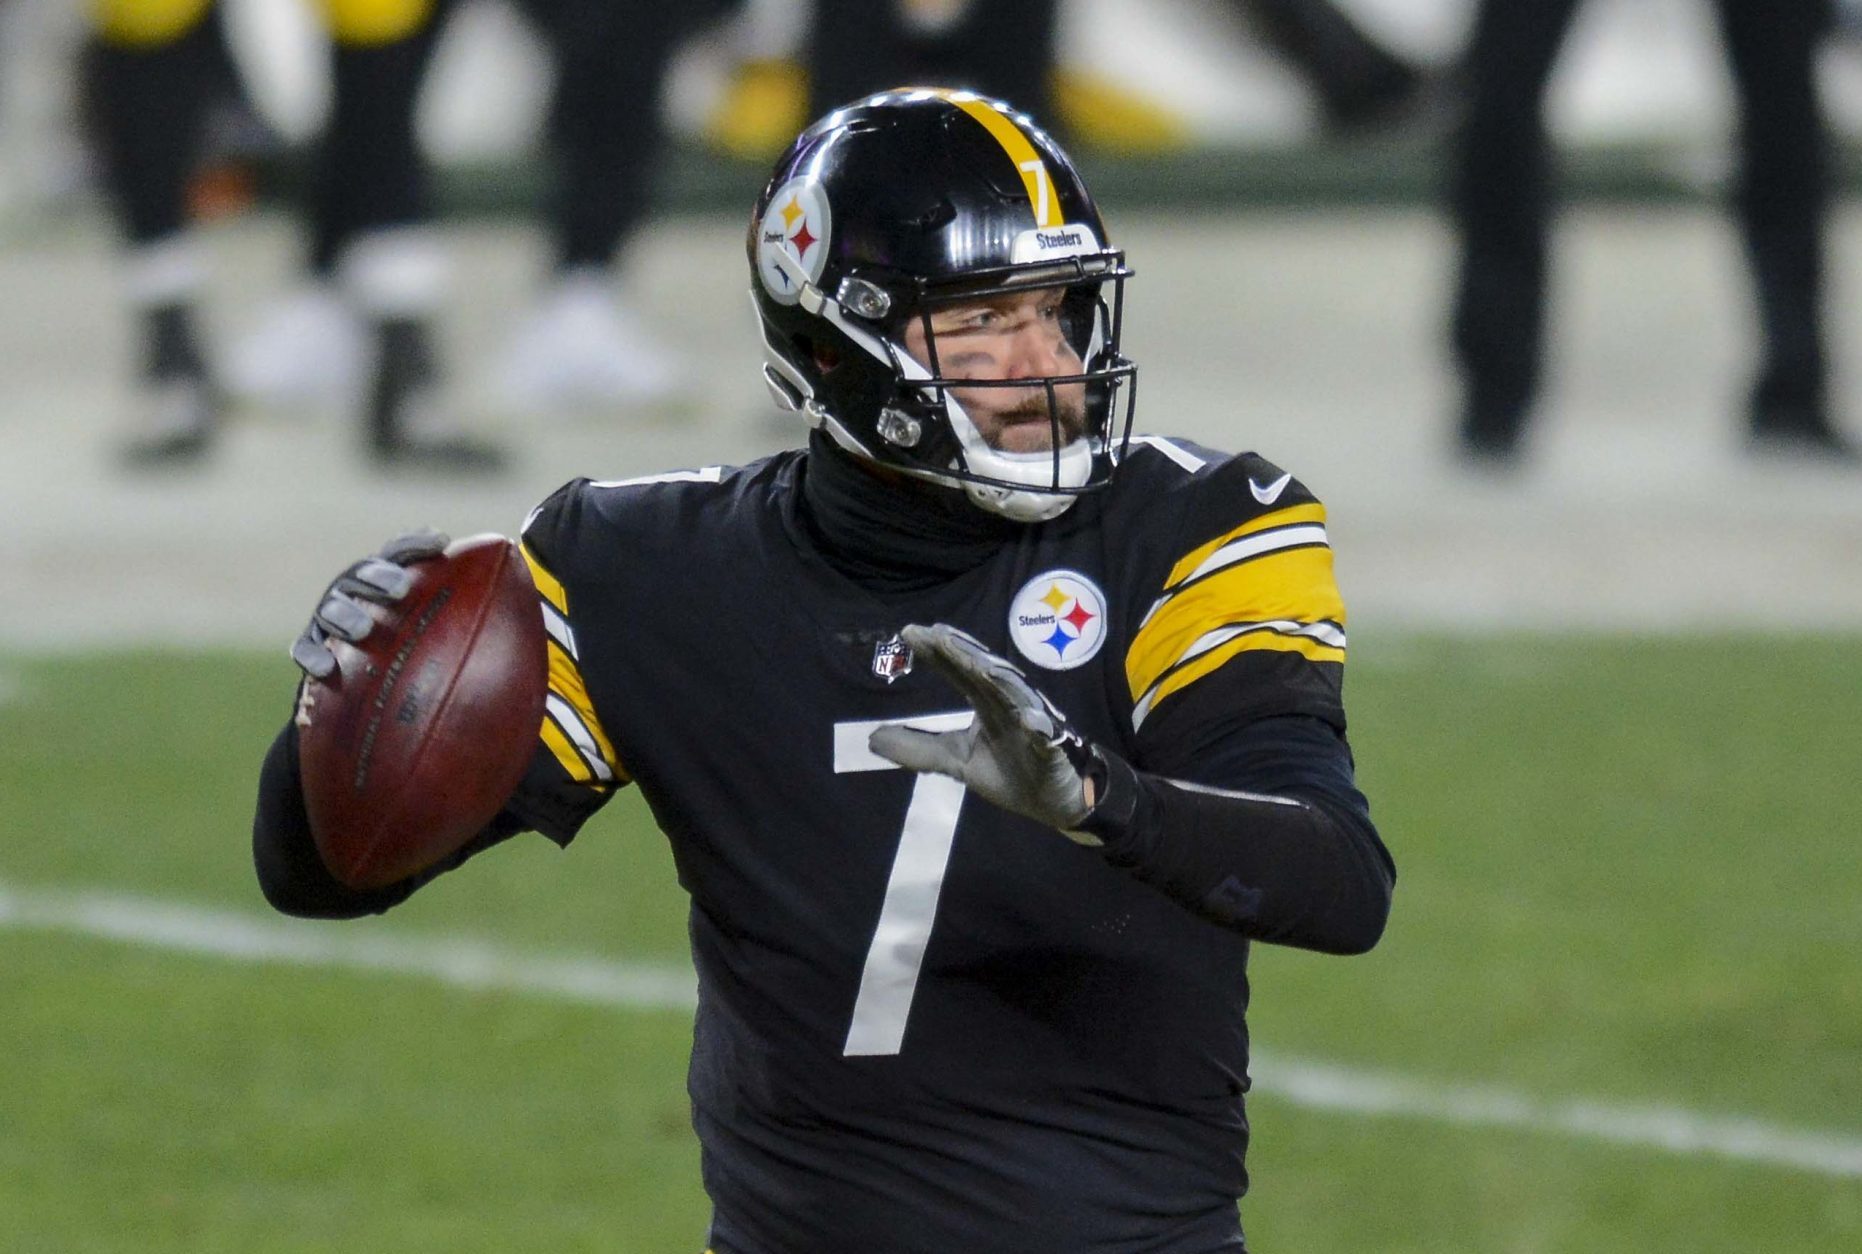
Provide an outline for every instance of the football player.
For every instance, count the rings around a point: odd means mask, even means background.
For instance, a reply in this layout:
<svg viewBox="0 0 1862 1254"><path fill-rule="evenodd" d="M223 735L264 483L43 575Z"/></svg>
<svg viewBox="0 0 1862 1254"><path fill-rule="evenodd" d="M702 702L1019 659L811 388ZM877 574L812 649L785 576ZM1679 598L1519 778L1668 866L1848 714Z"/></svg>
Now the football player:
<svg viewBox="0 0 1862 1254"><path fill-rule="evenodd" d="M361 392L366 448L381 463L488 472L504 464L501 450L474 437L445 409L434 333L449 264L432 222L431 177L415 133L417 95L455 0L316 0L331 41L332 113L322 142L311 210L306 284L270 309L233 345L218 379L197 327L205 270L187 219L186 188L197 155L216 62L217 0L91 0L93 73L99 139L115 208L129 245L126 285L142 345L136 404L124 453L134 465L197 461L211 450L223 411L220 383L236 395L269 402L344 400ZM665 126L655 102L678 40L716 9L592 0L518 0L544 36L559 74L547 131L559 183L550 210L554 254L551 278L536 308L519 327L500 375L504 392L527 409L664 400L682 387L682 365L615 296L622 249L644 220Z"/></svg>
<svg viewBox="0 0 1862 1254"><path fill-rule="evenodd" d="M716 1254L1137 1250L1194 1254L1244 1249L1236 1202L1245 1189L1248 953L1257 940L1346 955L1369 950L1384 930L1395 872L1355 782L1340 688L1347 641L1322 504L1268 460L1129 433L1136 375L1120 346L1128 267L1067 155L1025 115L963 91L901 88L840 108L804 132L779 163L749 222L748 259L772 394L810 424L808 446L746 466L567 484L532 513L522 533L549 637L550 693L535 759L498 818L461 853L386 889L347 890L320 864L304 809L294 727L286 725L264 765L254 834L259 880L275 907L302 916L355 916L389 909L444 870L524 829L565 845L620 786L640 787L669 840L686 891L700 992L689 1081ZM439 536L405 536L333 583L292 653L312 681L336 669L329 640L368 634L367 600L392 605Z"/></svg>
<svg viewBox="0 0 1862 1254"><path fill-rule="evenodd" d="M666 129L658 98L678 43L723 3L669 5L617 0L516 0L516 8L543 39L556 74L548 120L550 273L532 309L521 319L495 372L500 398L530 415L568 408L609 408L667 400L687 385L685 366L620 296L623 252L649 214ZM348 12L352 22L380 9L406 10L411 32L365 56L338 43L327 166L316 207L305 283L271 307L229 353L228 382L235 393L268 402L303 403L346 396L360 380L366 360L363 319L355 308L357 240L373 242L360 259L371 262L385 241L407 255L415 245L434 250L418 228L429 220L428 171L415 137L415 101L435 44L459 0L322 0L334 20ZM397 367L379 369L372 396L392 399L433 387L435 372L427 328L440 292L430 279L402 302L412 311L376 357ZM353 188L393 183L400 230L387 235L375 229L384 207Z"/></svg>

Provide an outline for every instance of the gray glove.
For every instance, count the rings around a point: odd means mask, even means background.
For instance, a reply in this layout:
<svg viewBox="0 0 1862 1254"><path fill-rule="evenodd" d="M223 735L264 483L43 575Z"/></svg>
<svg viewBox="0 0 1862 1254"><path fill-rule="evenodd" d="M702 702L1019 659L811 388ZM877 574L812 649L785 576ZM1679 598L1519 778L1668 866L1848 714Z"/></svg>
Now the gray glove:
<svg viewBox="0 0 1862 1254"><path fill-rule="evenodd" d="M375 556L360 560L340 573L324 592L308 626L291 646L291 658L310 679L326 679L337 670L337 659L327 643L332 636L355 643L365 638L375 624L361 601L387 605L400 601L411 588L413 576L407 564L439 555L449 543L448 537L429 528L390 539Z"/></svg>
<svg viewBox="0 0 1862 1254"><path fill-rule="evenodd" d="M991 803L1059 830L1081 843L1100 844L1099 840L1072 830L1093 808L1088 782L1096 759L1093 747L1074 731L1057 708L1032 686L1020 670L967 634L946 624L905 626L900 633L903 642L953 684L976 711L976 719L964 729L933 734L898 723L877 728L869 737L870 751L910 770L948 775Z"/></svg>

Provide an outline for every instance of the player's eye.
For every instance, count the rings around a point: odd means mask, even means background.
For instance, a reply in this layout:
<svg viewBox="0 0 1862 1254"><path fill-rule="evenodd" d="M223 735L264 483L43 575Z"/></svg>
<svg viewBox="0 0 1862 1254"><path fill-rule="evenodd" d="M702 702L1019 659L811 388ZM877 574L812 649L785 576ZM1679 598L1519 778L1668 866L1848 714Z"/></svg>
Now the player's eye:
<svg viewBox="0 0 1862 1254"><path fill-rule="evenodd" d="M995 310L985 308L952 312L940 318L936 326L936 332L946 335L955 335L960 333L993 329L998 323L998 316Z"/></svg>

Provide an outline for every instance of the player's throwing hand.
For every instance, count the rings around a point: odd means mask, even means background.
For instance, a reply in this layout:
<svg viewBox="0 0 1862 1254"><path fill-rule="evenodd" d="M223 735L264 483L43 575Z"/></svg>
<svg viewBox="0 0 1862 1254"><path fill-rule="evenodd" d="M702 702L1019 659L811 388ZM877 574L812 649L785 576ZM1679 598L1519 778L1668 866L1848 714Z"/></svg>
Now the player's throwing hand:
<svg viewBox="0 0 1862 1254"><path fill-rule="evenodd" d="M402 534L386 543L377 554L354 563L335 578L323 594L308 625L292 645L291 656L300 669L312 679L327 679L337 668L337 660L326 642L333 636L354 643L365 639L375 622L360 603L364 600L386 605L403 599L413 583L407 564L440 555L449 543L449 537L431 529Z"/></svg>

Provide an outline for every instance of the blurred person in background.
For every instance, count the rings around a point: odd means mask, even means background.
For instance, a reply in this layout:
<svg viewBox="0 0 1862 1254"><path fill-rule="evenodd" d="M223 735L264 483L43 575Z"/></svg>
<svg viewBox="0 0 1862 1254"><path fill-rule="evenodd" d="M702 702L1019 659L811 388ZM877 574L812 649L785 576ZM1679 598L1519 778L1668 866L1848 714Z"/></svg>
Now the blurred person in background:
<svg viewBox="0 0 1862 1254"><path fill-rule="evenodd" d="M1338 135L1365 132L1405 118L1422 99L1429 81L1424 71L1381 43L1330 0L1229 0L1231 6L1267 46L1289 63L1314 91L1327 130Z"/></svg>
<svg viewBox="0 0 1862 1254"><path fill-rule="evenodd" d="M1451 205L1460 248L1460 275L1452 317L1452 342L1465 387L1458 434L1462 454L1476 463L1506 465L1516 461L1542 374L1549 196L1549 157L1543 103L1547 81L1579 0L1480 0L1467 53L1467 108L1453 162ZM1733 198L1754 283L1761 331L1760 360L1746 415L1751 449L1854 462L1857 450L1831 423L1821 322L1830 144L1815 77L1816 53L1830 25L1829 0L1716 0L1718 18L1739 99L1739 175Z"/></svg>
<svg viewBox="0 0 1862 1254"><path fill-rule="evenodd" d="M84 56L85 98L115 212L128 245L125 285L139 340L138 397L124 454L134 463L186 459L204 452L217 424L218 403L195 324L204 271L189 229L187 190L193 171L216 59L207 0L177 0L169 4L123 0L95 0L91 8L92 38Z"/></svg>
<svg viewBox="0 0 1862 1254"><path fill-rule="evenodd" d="M656 339L624 299L617 276L622 251L651 209L656 171L666 133L659 103L665 74L680 37L730 8L733 0L705 0L704 4L664 5L625 0L514 0L542 36L557 76L544 134L553 179L546 214L552 244L551 275L496 364L499 399L525 412L650 403L671 396L689 383L687 367L670 348ZM313 402L348 393L361 368L363 337L334 277L358 226L335 209L350 198L333 166L322 189L306 287L277 304L232 351L228 377L236 392L275 403ZM430 56L434 32L461 0L436 0L392 96L395 160L404 171L425 169L412 129L418 88ZM372 131L361 118L346 118L339 107L330 129L355 121L365 146Z"/></svg>
<svg viewBox="0 0 1862 1254"><path fill-rule="evenodd" d="M1059 4L1054 0L1029 0L993 5L966 0L762 0L746 6L757 19L746 23L747 55L735 71L731 91L710 128L713 143L740 157L761 159L778 151L804 119L845 100L903 83L959 85L1016 102L1053 118L1072 139L1101 152L1143 156L1182 148L1189 142L1182 118L1150 97L1090 69L1058 62ZM1289 64L1313 92L1326 132L1340 136L1363 134L1408 118L1429 96L1429 74L1381 42L1331 0L1223 0L1245 31Z"/></svg>
<svg viewBox="0 0 1862 1254"><path fill-rule="evenodd" d="M434 227L430 179L415 130L415 105L449 0L320 0L331 40L332 105L311 195L308 270L330 296L331 326L302 323L286 347L302 370L318 373L337 394L349 399L363 362L372 366L363 407L367 441L374 455L388 461L415 460L452 469L493 470L503 465L501 451L457 431L439 396L440 380L433 326L445 292L449 262ZM255 393L249 340L237 349L229 379L241 393ZM356 319L355 328L336 326L337 316Z"/></svg>
<svg viewBox="0 0 1862 1254"><path fill-rule="evenodd" d="M417 98L442 25L457 0L319 0L331 38L332 107L313 184L306 285L265 313L229 352L225 381L234 393L271 404L350 399L367 382L362 411L368 448L383 463L471 471L499 469L502 452L465 432L441 404L432 326L445 290L448 260L432 225L430 176L415 130ZM613 277L619 253L650 207L651 171L664 144L659 89L679 34L726 7L726 0L685 8L603 0L522 0L547 40L558 74L547 134L558 174L552 200L553 275L536 307L515 333L499 376L507 399L526 408L657 401L683 384L681 367L620 302ZM187 187L199 156L205 112L225 59L213 25L214 0L94 0L94 114L112 196L130 244L128 288L142 343L137 404L126 456L138 465L195 460L209 450L224 403L197 326L204 267L189 226Z"/></svg>
<svg viewBox="0 0 1862 1254"><path fill-rule="evenodd" d="M814 0L807 51L810 92L809 116L817 118L838 104L905 83L959 86L1011 102L1039 116L1054 117L1053 86L1057 0L1018 0L1009 4L964 0Z"/></svg>
<svg viewBox="0 0 1862 1254"><path fill-rule="evenodd" d="M665 147L665 116L661 103L667 70L682 38L733 9L737 0L690 0L673 4L636 0L519 0L546 37L558 75L546 132L555 177L548 217L553 249L552 272L533 310L519 326L500 366L500 387L507 400L525 410L646 404L666 399L690 385L690 365L648 330L645 319L622 296L617 276L623 251L651 211L658 169Z"/></svg>
<svg viewBox="0 0 1862 1254"><path fill-rule="evenodd" d="M987 4L977 0L815 0L809 47L810 116L818 116L836 103L906 82L962 86L1014 102L1036 114L1066 118L1080 132L1097 130L1090 120L1076 117L1081 109L1112 104L1103 91L1069 94L1065 109L1056 97L1057 0L1019 0L1012 4ZM1289 62L1315 92L1328 130L1344 133L1366 130L1401 117L1417 102L1427 81L1421 71L1378 42L1330 0L1228 0L1232 7L1266 45Z"/></svg>
<svg viewBox="0 0 1862 1254"><path fill-rule="evenodd" d="M428 228L428 190L412 132L412 101L432 41L435 0L327 0L323 5L333 42L334 111L321 160L315 211L318 252L333 272L341 261L344 287L373 341L373 375L365 415L368 448L381 462L490 470L502 462L499 452L457 429L434 403L435 375L429 325L441 295L443 260ZM207 453L220 423L223 402L197 327L205 267L189 223L188 187L200 154L206 109L227 75L212 0L92 0L93 41L89 62L95 126L112 201L129 244L126 285L140 340L137 401L124 454L134 466L193 461ZM321 346L308 336L297 351L314 358Z"/></svg>

